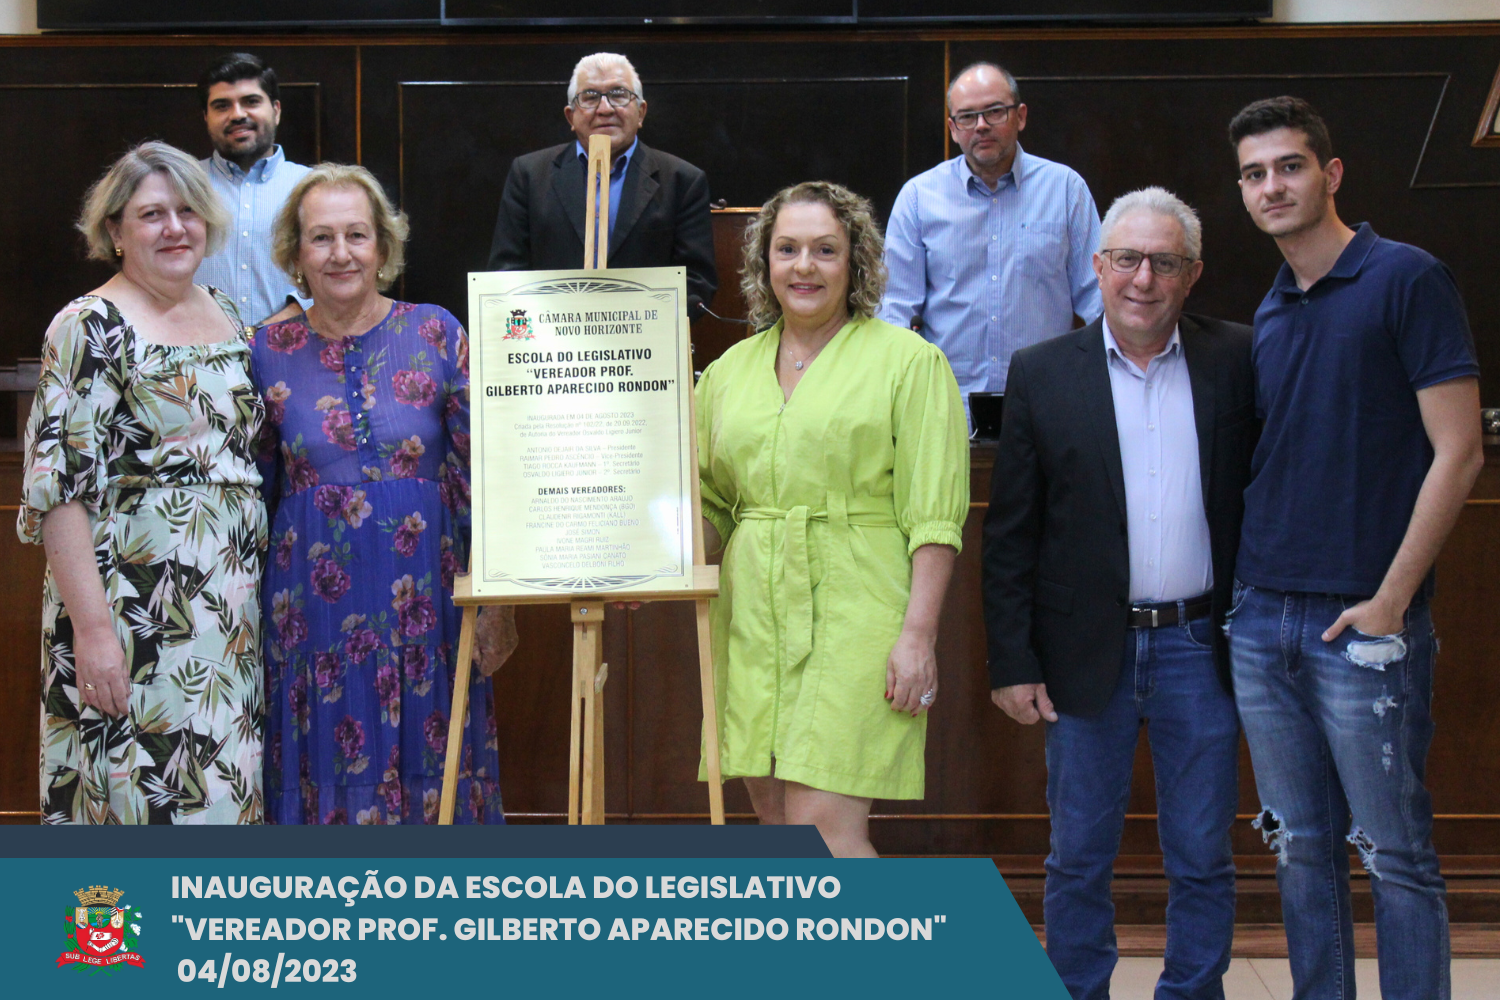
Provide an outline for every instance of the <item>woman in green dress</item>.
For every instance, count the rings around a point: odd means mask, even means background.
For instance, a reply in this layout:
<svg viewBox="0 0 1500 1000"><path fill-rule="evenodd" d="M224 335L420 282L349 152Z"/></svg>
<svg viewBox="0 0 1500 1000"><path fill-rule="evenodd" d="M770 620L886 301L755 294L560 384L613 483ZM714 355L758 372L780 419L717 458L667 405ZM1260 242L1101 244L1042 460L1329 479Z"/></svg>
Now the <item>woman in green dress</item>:
<svg viewBox="0 0 1500 1000"><path fill-rule="evenodd" d="M255 823L262 818L261 761L264 719L258 590L267 533L253 451L264 409L248 375L249 345L233 304L222 294L192 283L198 264L224 237L229 220L197 161L166 143L146 142L125 153L89 191L79 223L93 258L114 263L119 273L60 312L47 331L41 375L27 430L26 469L18 531L23 540L44 543L48 559L43 606L41 809L45 823Z"/></svg>
<svg viewBox="0 0 1500 1000"><path fill-rule="evenodd" d="M927 711L937 698L936 629L969 504L967 425L954 376L942 352L913 333L872 318L883 291L882 241L868 201L835 184L811 181L780 192L765 205L746 233L744 292L759 333L735 345L705 371L696 391L700 471L707 547L724 547L720 598L714 603L713 638L724 775L743 777L761 823L814 823L836 857L876 856L867 831L873 798L922 798Z"/></svg>

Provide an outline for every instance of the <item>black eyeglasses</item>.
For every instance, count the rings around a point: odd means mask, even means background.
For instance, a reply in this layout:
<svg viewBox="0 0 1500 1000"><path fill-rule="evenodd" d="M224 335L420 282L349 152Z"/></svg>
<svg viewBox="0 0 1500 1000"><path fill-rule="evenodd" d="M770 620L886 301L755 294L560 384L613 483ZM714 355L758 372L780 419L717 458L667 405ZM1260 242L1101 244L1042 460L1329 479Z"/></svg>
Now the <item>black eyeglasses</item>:
<svg viewBox="0 0 1500 1000"><path fill-rule="evenodd" d="M573 99L573 103L582 110L593 111L598 108L602 100L607 100L611 107L618 110L622 110L626 108L634 101L639 99L637 94L626 88L616 88L606 92L601 92L591 89L579 91Z"/></svg>
<svg viewBox="0 0 1500 1000"><path fill-rule="evenodd" d="M966 131L976 128L981 117L992 126L1000 126L1006 124L1012 109L1017 108L1019 104L999 104L977 111L966 111L950 116L950 120L956 128Z"/></svg>
<svg viewBox="0 0 1500 1000"><path fill-rule="evenodd" d="M1178 276L1187 265L1193 262L1195 258L1167 252L1147 254L1139 250L1119 248L1099 250L1100 254L1110 261L1112 267L1116 272L1133 273L1138 270L1143 259L1149 258L1152 271L1158 276L1171 278Z"/></svg>

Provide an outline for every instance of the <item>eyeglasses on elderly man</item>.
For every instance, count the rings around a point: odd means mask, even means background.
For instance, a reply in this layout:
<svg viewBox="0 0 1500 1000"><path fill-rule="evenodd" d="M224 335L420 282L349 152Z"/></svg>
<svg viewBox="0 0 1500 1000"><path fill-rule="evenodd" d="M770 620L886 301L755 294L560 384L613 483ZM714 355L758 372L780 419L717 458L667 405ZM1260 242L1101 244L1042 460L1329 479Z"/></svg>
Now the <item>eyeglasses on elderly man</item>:
<svg viewBox="0 0 1500 1000"><path fill-rule="evenodd" d="M610 106L621 111L640 98L637 94L627 88L616 88L605 92L589 89L578 91L573 100L574 105L582 110L593 111L598 108L602 100L607 101Z"/></svg>
<svg viewBox="0 0 1500 1000"><path fill-rule="evenodd" d="M1113 269L1120 272L1129 273L1138 271L1143 259L1149 258L1152 271L1159 277L1177 277L1187 265L1193 262L1194 258L1169 252L1147 253L1138 250L1125 248L1101 249L1099 254L1109 260Z"/></svg>

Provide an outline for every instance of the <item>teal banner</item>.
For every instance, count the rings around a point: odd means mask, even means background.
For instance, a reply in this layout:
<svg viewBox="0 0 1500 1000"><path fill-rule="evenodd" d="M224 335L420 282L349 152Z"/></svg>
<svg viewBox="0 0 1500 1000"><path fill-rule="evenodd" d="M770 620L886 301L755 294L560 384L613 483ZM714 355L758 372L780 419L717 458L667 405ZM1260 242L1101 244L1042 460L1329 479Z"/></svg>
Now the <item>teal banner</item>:
<svg viewBox="0 0 1500 1000"><path fill-rule="evenodd" d="M63 852L1 858L8 898L0 923L7 944L6 993L41 990L96 991L114 998L202 995L204 991L343 990L354 995L426 999L438 990L526 991L551 996L702 994L723 997L838 996L847 989L878 997L931 993L1034 998L1067 997L1034 934L992 863L984 859L899 859L868 862L787 856L786 843L766 841L775 857L695 856L713 842L674 830L681 857L463 857L444 850L443 830L404 843L401 855L359 858L360 848L380 845L350 830L343 857L196 856L213 839L163 831L184 850L175 856L135 857L110 854L111 835L51 838ZM267 828L262 837L269 847L311 843ZM623 853L640 844L641 827L621 831ZM423 840L428 855L412 857L411 848ZM254 843L242 833L232 838L241 849ZM735 847L754 847L742 829ZM596 850L613 838L591 837Z"/></svg>

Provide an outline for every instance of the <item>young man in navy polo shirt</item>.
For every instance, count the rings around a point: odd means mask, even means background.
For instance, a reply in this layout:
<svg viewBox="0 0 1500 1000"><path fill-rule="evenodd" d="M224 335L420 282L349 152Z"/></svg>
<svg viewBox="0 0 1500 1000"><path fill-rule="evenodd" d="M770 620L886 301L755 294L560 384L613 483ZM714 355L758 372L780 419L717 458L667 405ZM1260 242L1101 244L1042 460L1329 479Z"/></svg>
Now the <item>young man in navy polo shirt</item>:
<svg viewBox="0 0 1500 1000"><path fill-rule="evenodd" d="M1279 856L1278 877L1295 988L1298 997L1354 997L1354 945L1350 910L1348 841L1372 876L1382 993L1384 999L1449 997L1449 943L1444 884L1431 840L1432 804L1423 779L1433 728L1430 705L1435 644L1430 614L1434 562L1483 463L1475 353L1461 297L1446 266L1422 250L1378 237L1367 223L1353 230L1340 221L1333 201L1344 174L1321 117L1303 100L1283 96L1247 105L1230 124L1244 204L1258 227L1275 238L1286 261L1256 314L1253 354L1263 432L1252 463L1229 629L1233 678L1263 808L1256 825Z"/></svg>

